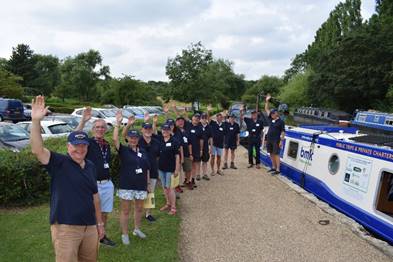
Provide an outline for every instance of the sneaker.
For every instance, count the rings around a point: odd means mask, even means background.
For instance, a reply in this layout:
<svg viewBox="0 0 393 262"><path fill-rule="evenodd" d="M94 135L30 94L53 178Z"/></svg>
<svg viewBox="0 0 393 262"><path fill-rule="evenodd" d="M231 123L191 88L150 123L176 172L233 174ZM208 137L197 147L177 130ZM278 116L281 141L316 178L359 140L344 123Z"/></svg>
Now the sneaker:
<svg viewBox="0 0 393 262"><path fill-rule="evenodd" d="M206 174L204 175L203 175L202 179L206 180L207 181L211 180L210 179Z"/></svg>
<svg viewBox="0 0 393 262"><path fill-rule="evenodd" d="M223 169L228 169L228 165L229 164L225 163L224 162Z"/></svg>
<svg viewBox="0 0 393 262"><path fill-rule="evenodd" d="M130 244L129 237L128 235L123 235L121 236L122 240L122 243L125 245L129 245Z"/></svg>
<svg viewBox="0 0 393 262"><path fill-rule="evenodd" d="M181 186L182 187L187 187L187 180L186 178Z"/></svg>
<svg viewBox="0 0 393 262"><path fill-rule="evenodd" d="M219 171L218 169L217 174L223 176L224 174L220 169Z"/></svg>
<svg viewBox="0 0 393 262"><path fill-rule="evenodd" d="M267 171L269 173L277 171L276 170L272 168L273 169L271 169Z"/></svg>
<svg viewBox="0 0 393 262"><path fill-rule="evenodd" d="M153 222L157 221L156 220L153 216L149 214L148 216L145 216L145 219L152 223Z"/></svg>
<svg viewBox="0 0 393 262"><path fill-rule="evenodd" d="M196 178L197 181L200 181L201 180L201 176L199 175L197 175Z"/></svg>
<svg viewBox="0 0 393 262"><path fill-rule="evenodd" d="M282 172L278 171L275 171L270 174L272 175L274 175L272 176L280 174Z"/></svg>
<svg viewBox="0 0 393 262"><path fill-rule="evenodd" d="M234 164L234 162L231 162L230 167L232 169L237 169L237 168Z"/></svg>
<svg viewBox="0 0 393 262"><path fill-rule="evenodd" d="M215 176L215 174L213 170L210 175L213 176Z"/></svg>
<svg viewBox="0 0 393 262"><path fill-rule="evenodd" d="M250 165L246 167L248 168L251 168L255 165L252 164L248 164Z"/></svg>
<svg viewBox="0 0 393 262"><path fill-rule="evenodd" d="M133 235L138 237L142 239L145 239L146 237L146 235L139 229L134 229L133 234Z"/></svg>
<svg viewBox="0 0 393 262"><path fill-rule="evenodd" d="M193 190L194 188L193 184L191 183L193 182L189 182L187 183L187 187L189 190Z"/></svg>
<svg viewBox="0 0 393 262"><path fill-rule="evenodd" d="M184 192L182 188L179 186L178 186L175 188L175 192L179 193L183 193Z"/></svg>
<svg viewBox="0 0 393 262"><path fill-rule="evenodd" d="M191 182L194 188L197 188L197 186L195 182L195 180L193 177Z"/></svg>
<svg viewBox="0 0 393 262"><path fill-rule="evenodd" d="M106 234L100 241L101 244L107 246L111 247L115 247L116 245L116 243L108 238L107 238Z"/></svg>

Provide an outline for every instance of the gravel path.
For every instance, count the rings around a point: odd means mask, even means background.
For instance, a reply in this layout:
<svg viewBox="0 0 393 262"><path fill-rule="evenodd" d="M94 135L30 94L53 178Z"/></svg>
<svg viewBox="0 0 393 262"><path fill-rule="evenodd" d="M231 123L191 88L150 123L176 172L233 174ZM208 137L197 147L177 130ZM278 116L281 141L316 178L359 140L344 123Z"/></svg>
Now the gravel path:
<svg viewBox="0 0 393 262"><path fill-rule="evenodd" d="M216 175L211 181L201 181L197 189L191 192L187 190L181 195L180 206L182 220L179 250L181 260L186 262L201 261L325 261L393 261L384 254L350 231L348 227L338 222L336 218L324 212L314 204L295 192L277 178L266 174L265 170L247 169L247 163L246 150L241 147L238 151L237 163L239 170L226 170L225 175L221 177ZM318 221L323 219L330 220L330 224L325 226L320 225Z"/></svg>

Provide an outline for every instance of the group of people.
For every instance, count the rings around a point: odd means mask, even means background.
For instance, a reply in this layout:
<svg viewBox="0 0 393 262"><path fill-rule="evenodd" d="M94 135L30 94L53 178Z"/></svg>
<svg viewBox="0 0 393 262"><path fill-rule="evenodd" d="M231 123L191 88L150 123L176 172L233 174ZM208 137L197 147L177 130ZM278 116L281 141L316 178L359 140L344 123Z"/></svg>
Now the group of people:
<svg viewBox="0 0 393 262"><path fill-rule="evenodd" d="M154 193L159 178L165 195L166 203L160 210L170 215L176 215L176 194L183 192L182 187L193 191L197 186L196 181L203 180L209 181L215 175L224 175L223 169L237 169L235 162L235 152L240 141L240 126L233 114L226 119L222 113L216 114L215 120L211 119L209 107L206 113L195 113L190 120L184 115L177 114L176 119L167 118L164 124L158 129L158 117L154 115L152 123L147 116L139 132L134 126L135 118L130 116L120 135L123 117L120 109L116 114L116 121L113 132L113 143L120 159L119 183L117 194L120 200L120 222L122 244L129 245L128 225L131 202L134 202L134 226L133 235L142 239L147 237L141 230L141 222L143 218L151 222L155 221L150 209L144 209L144 202L149 193ZM31 143L32 151L48 171L51 178L51 192L50 219L52 239L57 261L96 261L98 250L98 239L103 245L116 246L114 242L107 237L105 230L109 213L112 212L115 192L110 173L111 153L110 143L103 138L108 128L104 119L94 119L91 138L83 130L85 123L91 119L91 109L87 107L77 128L68 136L67 151L66 155L50 151L43 146L40 123L46 113L44 97L38 95L32 102L32 114ZM270 171L274 173L279 172L279 155L277 163L277 158L284 132L284 125L277 112L266 105L265 109L271 122L268 134L267 146L272 158L273 167ZM260 168L259 149L262 140L263 122L258 119L258 112L253 111L250 119L241 115L240 120L246 124L249 135L249 168L253 167L253 149L256 148L256 168ZM182 185L173 186L175 180L179 180L182 173L184 180ZM208 173L208 161L212 171ZM230 153L230 165L227 164Z"/></svg>

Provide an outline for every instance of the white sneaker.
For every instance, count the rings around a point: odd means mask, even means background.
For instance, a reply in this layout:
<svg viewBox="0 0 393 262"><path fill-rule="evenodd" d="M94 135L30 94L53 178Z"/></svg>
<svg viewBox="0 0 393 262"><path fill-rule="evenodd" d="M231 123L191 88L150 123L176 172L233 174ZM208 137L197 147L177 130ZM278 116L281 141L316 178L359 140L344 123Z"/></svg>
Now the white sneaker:
<svg viewBox="0 0 393 262"><path fill-rule="evenodd" d="M122 240L122 243L125 245L129 245L130 244L129 237L128 235L123 235L121 236Z"/></svg>
<svg viewBox="0 0 393 262"><path fill-rule="evenodd" d="M138 229L134 229L133 234L133 235L138 237L142 239L145 239L146 237L146 236L142 231Z"/></svg>

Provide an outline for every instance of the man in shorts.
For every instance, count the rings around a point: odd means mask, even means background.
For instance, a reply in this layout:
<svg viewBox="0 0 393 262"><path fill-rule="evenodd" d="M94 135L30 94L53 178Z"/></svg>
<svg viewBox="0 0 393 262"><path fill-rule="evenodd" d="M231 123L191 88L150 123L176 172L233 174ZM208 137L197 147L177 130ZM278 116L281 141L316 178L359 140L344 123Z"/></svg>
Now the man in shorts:
<svg viewBox="0 0 393 262"><path fill-rule="evenodd" d="M268 116L269 122L269 129L267 135L267 142L266 144L267 150L270 155L271 160L272 164L272 168L268 171L273 175L280 174L280 151L283 145L283 142L285 138L285 122L281 119L277 110L275 109L269 109L269 101L272 97L268 94L266 97L265 106L265 110Z"/></svg>
<svg viewBox="0 0 393 262"><path fill-rule="evenodd" d="M189 143L189 150L191 153L191 158L193 162L192 167L192 180L195 184L195 179L199 181L201 179L200 176L200 170L202 153L203 147L202 130L200 124L200 114L196 113L198 114L194 114L191 121L191 125L188 131Z"/></svg>
<svg viewBox="0 0 393 262"><path fill-rule="evenodd" d="M221 169L221 158L223 151L224 143L225 131L224 126L223 117L221 113L216 114L216 122L215 120L211 120L210 122L212 138L212 145L210 155L211 153L211 163L210 161L212 173L211 174L213 177L215 174L214 170L215 163L216 165L216 173L220 175L224 175L224 174Z"/></svg>
<svg viewBox="0 0 393 262"><path fill-rule="evenodd" d="M97 119L93 121L92 133L92 137L88 138L89 142L88 152L85 158L94 163L97 171L97 185L100 198L102 217L103 222L106 226L108 218L108 214L112 212L114 200L114 186L111 180L110 172L111 154L111 149L109 143L104 138L107 128L106 122L102 119ZM81 131L92 116L90 107L86 107L83 112L81 120L76 128L77 131ZM105 235L100 241L101 244L112 247L116 246L115 242L111 240Z"/></svg>
<svg viewBox="0 0 393 262"><path fill-rule="evenodd" d="M240 141L240 128L239 124L235 122L235 115L230 115L229 118L229 122L225 122L225 133L224 154L224 164L223 169L228 169L228 161L229 149L231 153L231 162L229 167L232 169L237 169L237 168L234 163L235 157L235 151Z"/></svg>
<svg viewBox="0 0 393 262"><path fill-rule="evenodd" d="M202 164L202 172L203 174L202 179L209 181L210 179L207 172L209 159L210 159L210 154L209 145L212 144L211 131L210 126L208 120L208 114L204 113L201 114L201 119L200 124L202 135L203 144L202 151L201 160Z"/></svg>
<svg viewBox="0 0 393 262"><path fill-rule="evenodd" d="M185 174L185 185L191 190L192 190L196 187L195 182L195 180L192 180L191 174L192 168L192 164L191 153L189 149L189 140L187 131L185 128L185 118L182 116L180 116L176 118L176 126L174 134L174 138L179 142L180 142L181 146L180 154L183 171Z"/></svg>

